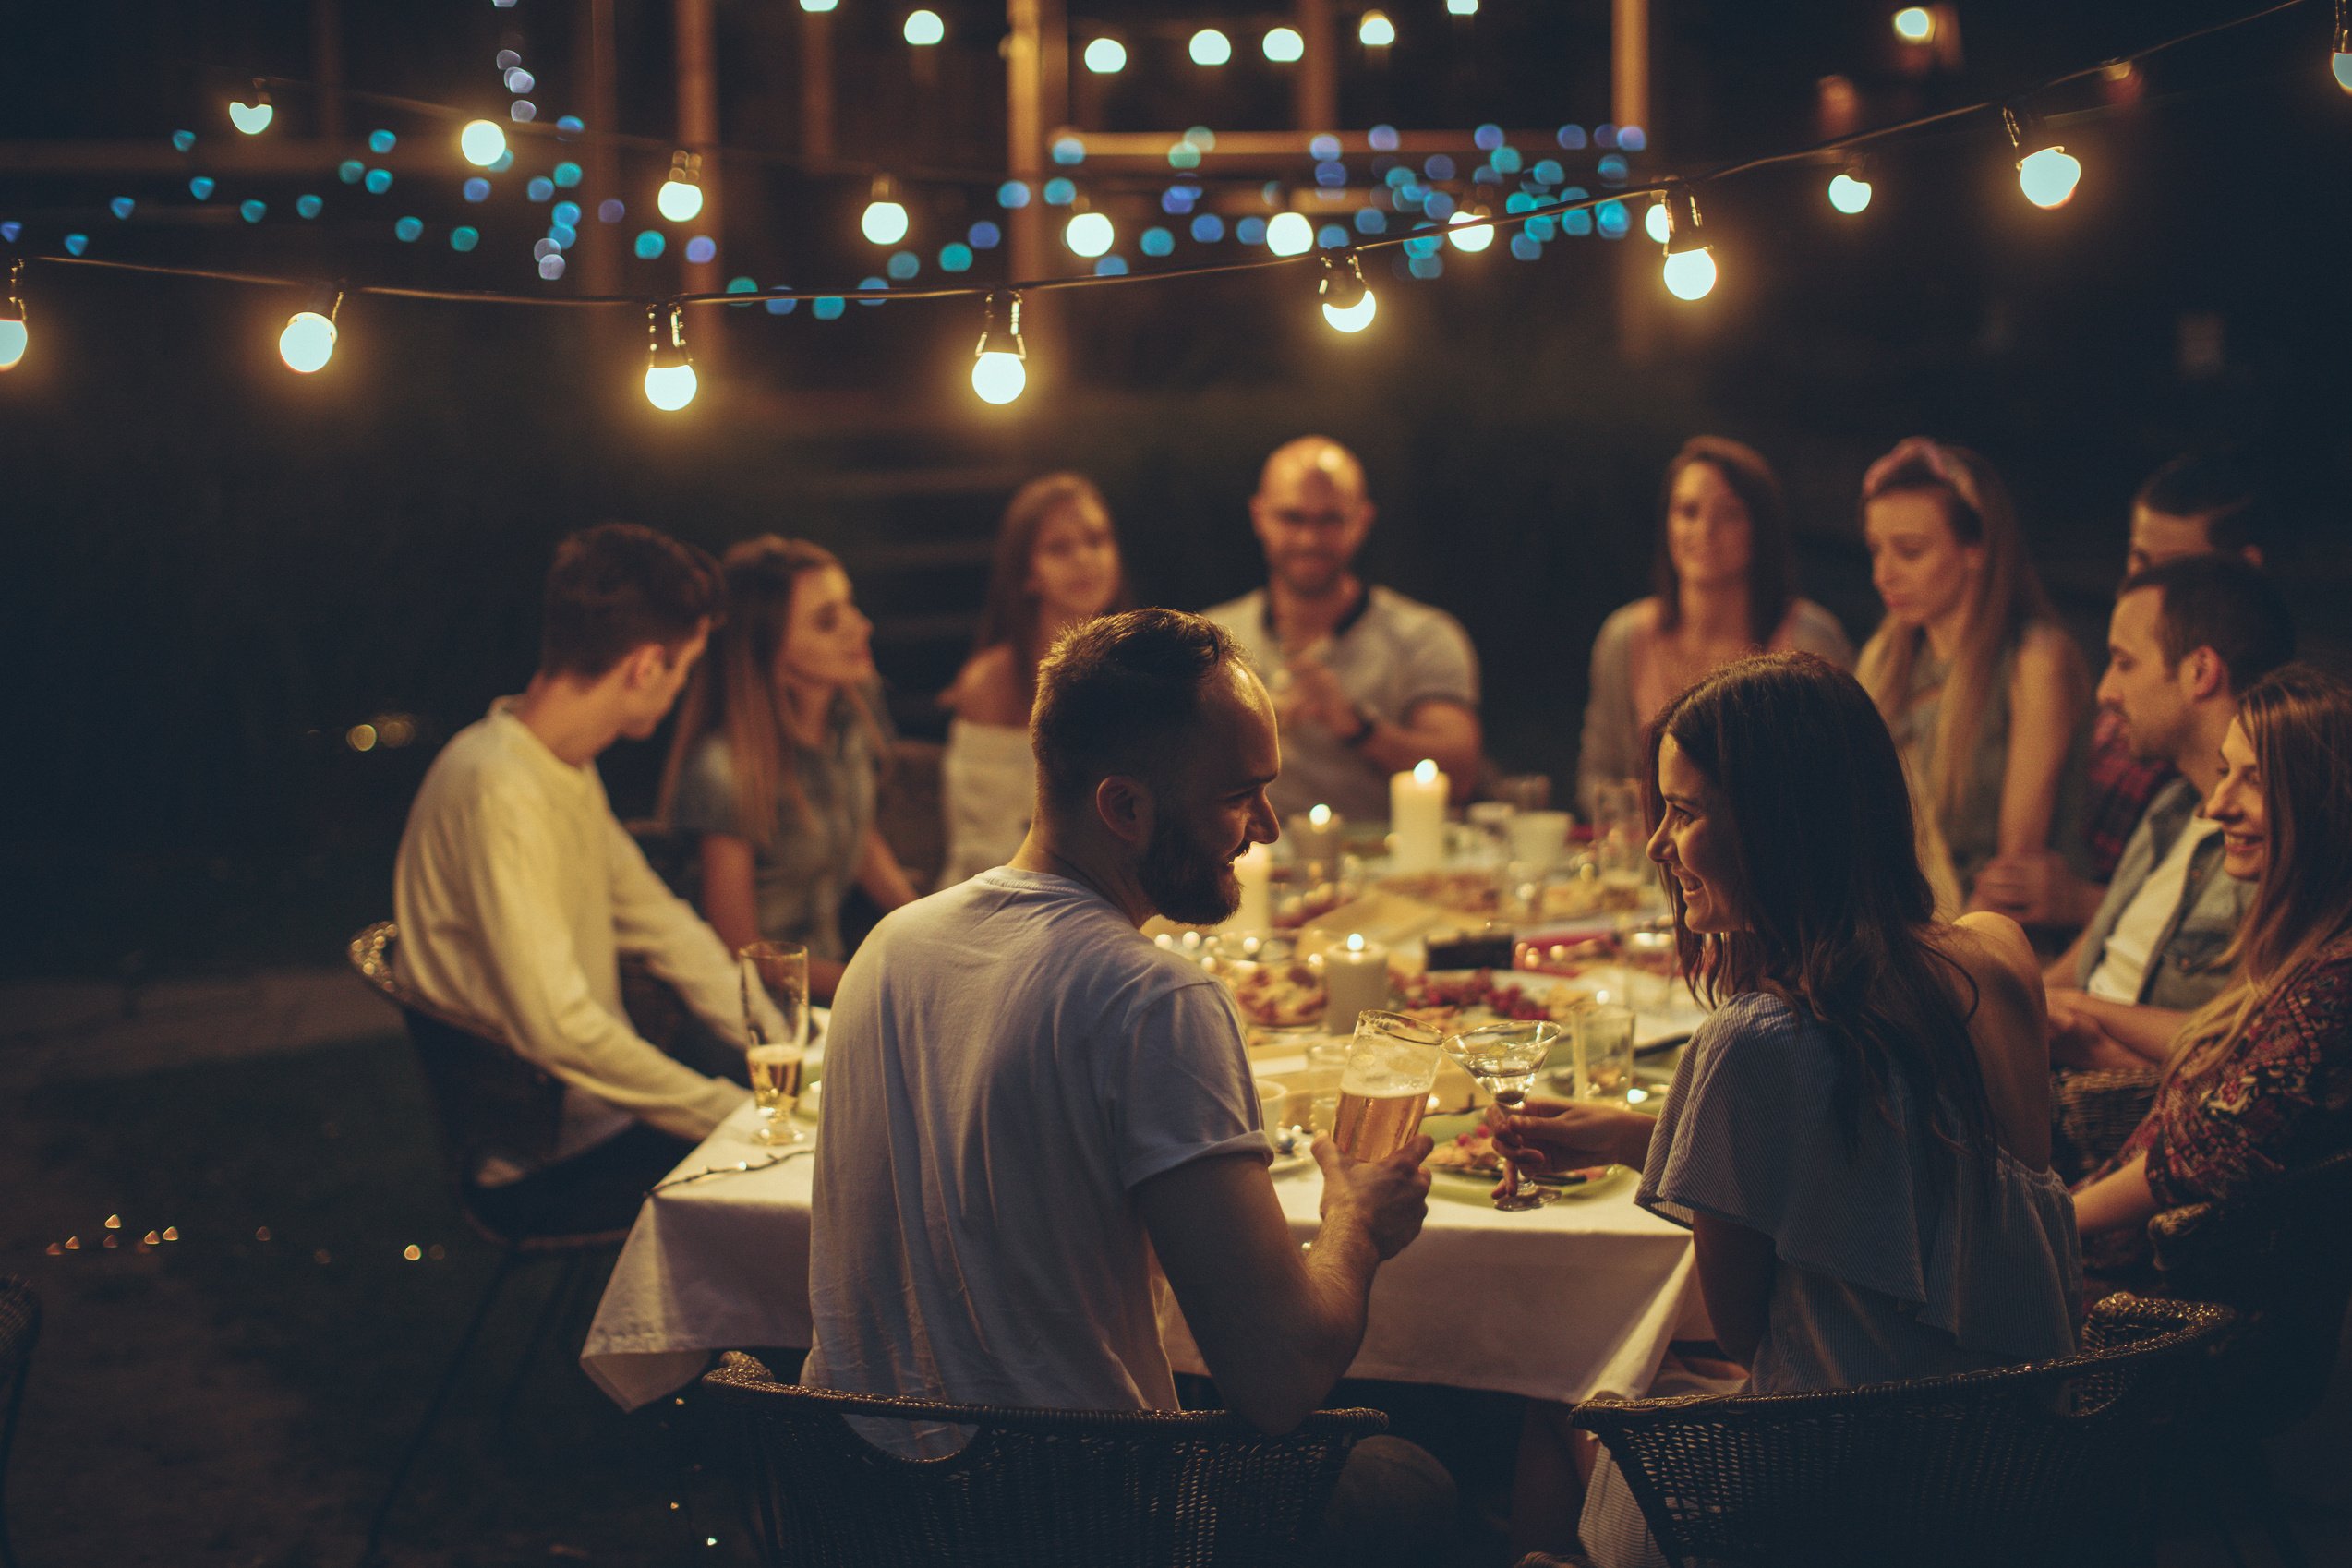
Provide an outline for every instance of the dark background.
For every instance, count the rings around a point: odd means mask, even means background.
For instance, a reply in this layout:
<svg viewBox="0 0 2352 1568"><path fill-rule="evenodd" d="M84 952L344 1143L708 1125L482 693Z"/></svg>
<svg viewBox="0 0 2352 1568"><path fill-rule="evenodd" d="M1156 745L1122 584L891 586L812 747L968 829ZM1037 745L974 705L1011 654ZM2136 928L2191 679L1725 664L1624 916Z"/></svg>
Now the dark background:
<svg viewBox="0 0 2352 1568"><path fill-rule="evenodd" d="M6 659L0 874L10 888L0 973L138 975L332 957L342 937L388 909L391 860L408 798L438 744L531 670L538 578L554 540L588 521L629 517L716 548L763 529L813 537L843 553L871 613L902 724L919 732L964 646L1003 499L1031 473L1074 465L1103 484L1144 599L1198 608L1256 580L1244 502L1266 451L1311 428L1358 450L1381 507L1369 572L1462 618L1487 668L1490 749L1503 766L1571 777L1588 643L1606 611L1644 590L1664 460L1702 429L1752 440L1780 464L1797 512L1803 585L1862 638L1876 620L1851 504L1863 467L1901 435L1929 431L1984 450L2008 477L2037 559L2078 633L2095 650L2137 481L2184 447L2244 440L2262 453L2294 523L2277 564L2322 654L2346 642L2348 316L2342 211L2352 104L2328 79L2328 8L2315 3L2147 62L2129 90L2089 82L2040 98L2086 167L2078 198L2054 213L2023 203L1996 123L1981 114L1885 148L1869 211L1839 219L1820 196L1828 164L1729 180L1707 198L1722 283L1695 308L1664 297L1645 240L1561 239L1538 262L1449 253L1442 279L1405 283L1379 254L1380 320L1357 340L1315 320L1305 270L1031 297L1031 392L1007 411L980 406L964 381L978 316L969 302L906 302L824 320L747 308L691 315L705 391L686 416L659 416L641 398L642 316L354 298L330 369L297 379L275 356L288 291L30 263L31 355L0 380L0 633ZM309 277L542 292L528 250L546 224L508 175L491 203L465 207L437 121L354 107L348 140L381 124L403 136L393 194L372 199L324 175L230 180L200 205L185 185L230 133L221 106L257 70L307 76L310 6L116 0L54 9L9 0L0 59L0 218L26 225L8 255L54 256L78 231L93 255ZM1815 140L1817 79L1851 76L1870 125L2005 92L2238 11L2218 4L1963 5L1960 67L1917 77L1895 69L1886 5L1663 0L1657 16L1653 167L1689 171ZM1351 65L1342 79L1348 125L1544 127L1608 117L1606 6L1490 0L1469 30L1430 5L1391 5L1402 35L1385 75ZM839 90L843 152L909 168L1002 166L1001 9L943 4L950 38L915 76L892 8L842 0ZM540 76L543 118L571 108L569 5L344 6L349 85L500 112L489 56L512 30ZM1129 70L1076 100L1089 128L1281 127L1287 100L1242 14L1223 79L1186 65L1168 6L1092 3L1128 40ZM876 261L854 234L864 178L729 160L725 272L850 288ZM722 137L731 146L790 154L795 128L792 7L721 0ZM621 128L658 139L673 123L668 6L621 3ZM181 126L200 133L184 171L132 175L31 171L30 141L164 141ZM1079 169L1139 269L1248 255L1230 241L1151 262L1133 245L1165 179L1099 179ZM992 185L911 185L927 283L937 243L995 210ZM623 814L647 805L659 746L621 746L605 769ZM354 752L345 731L387 715L415 716L414 742ZM677 244L662 262L624 262L627 289L649 297L678 288ZM666 157L639 150L622 166L633 209L645 207ZM309 103L281 94L283 134L307 134ZM290 215L298 190L329 198L315 224ZM445 244L456 222L482 228L472 256ZM428 224L414 247L390 234L408 211ZM1004 251L983 253L970 281L1001 277ZM265 223L236 220L245 195L271 201Z"/></svg>

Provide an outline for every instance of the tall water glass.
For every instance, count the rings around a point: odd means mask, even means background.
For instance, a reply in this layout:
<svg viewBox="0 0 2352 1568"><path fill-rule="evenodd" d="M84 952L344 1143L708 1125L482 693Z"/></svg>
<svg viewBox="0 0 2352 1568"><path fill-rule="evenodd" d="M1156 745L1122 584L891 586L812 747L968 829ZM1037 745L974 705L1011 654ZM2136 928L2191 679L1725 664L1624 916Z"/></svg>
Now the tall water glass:
<svg viewBox="0 0 2352 1568"><path fill-rule="evenodd" d="M797 943L761 941L739 949L738 961L745 1019L747 1069L760 1121L752 1140L761 1145L778 1144L777 1117L793 1108L801 1091L809 1023L807 948ZM800 1142L801 1135L795 1131L781 1142Z"/></svg>
<svg viewBox="0 0 2352 1568"><path fill-rule="evenodd" d="M1368 1008L1360 1013L1340 1083L1333 1136L1340 1151L1357 1160L1377 1161L1399 1152L1417 1134L1442 1057L1441 1031L1404 1015Z"/></svg>

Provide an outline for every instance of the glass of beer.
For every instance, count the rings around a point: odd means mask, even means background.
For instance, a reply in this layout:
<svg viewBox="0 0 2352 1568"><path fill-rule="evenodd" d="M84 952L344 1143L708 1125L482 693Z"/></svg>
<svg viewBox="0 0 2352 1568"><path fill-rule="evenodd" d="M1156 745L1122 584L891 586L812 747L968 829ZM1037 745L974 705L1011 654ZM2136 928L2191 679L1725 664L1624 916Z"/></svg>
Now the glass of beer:
<svg viewBox="0 0 2352 1568"><path fill-rule="evenodd" d="M1465 1031L1447 1037L1443 1047L1492 1094L1497 1104L1516 1113L1562 1033L1557 1025L1549 1021L1511 1020ZM1536 1208L1548 1200L1547 1195L1522 1174L1504 1183L1509 1194L1493 1199L1496 1209L1513 1211Z"/></svg>
<svg viewBox="0 0 2352 1568"><path fill-rule="evenodd" d="M778 1114L790 1114L800 1094L809 1027L807 949L798 943L763 941L746 946L737 953L745 1019L746 1063L759 1124L751 1140L760 1145L794 1144L804 1139L796 1129L779 1140L776 1125Z"/></svg>
<svg viewBox="0 0 2352 1568"><path fill-rule="evenodd" d="M1405 1015L1368 1008L1360 1013L1341 1076L1332 1136L1340 1152L1358 1160L1379 1161L1400 1151L1417 1134L1442 1057L1441 1032Z"/></svg>

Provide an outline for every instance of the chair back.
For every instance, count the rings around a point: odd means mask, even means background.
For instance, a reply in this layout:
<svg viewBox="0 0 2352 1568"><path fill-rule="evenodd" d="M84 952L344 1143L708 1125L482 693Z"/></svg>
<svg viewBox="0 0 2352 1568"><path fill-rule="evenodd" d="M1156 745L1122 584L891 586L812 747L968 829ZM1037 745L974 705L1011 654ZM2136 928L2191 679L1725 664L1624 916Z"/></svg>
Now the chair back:
<svg viewBox="0 0 2352 1568"><path fill-rule="evenodd" d="M1355 1441L1386 1428L1385 1416L1362 1408L1318 1412L1284 1437L1268 1437L1229 1412L1110 1412L1011 1409L856 1395L776 1383L755 1358L732 1351L702 1381L733 1428L759 1524L764 1561L773 1568L869 1568L875 1563L1085 1564L1089 1568L1238 1568L1296 1564ZM867 1443L845 1417L916 1420L973 1429L970 1441L947 1458L904 1460Z"/></svg>
<svg viewBox="0 0 2352 1568"><path fill-rule="evenodd" d="M1708 1560L1755 1565L1984 1565L2118 1563L2144 1562L2144 1485L2157 1434L2198 1358L2192 1353L2222 1333L2235 1316L2226 1307L2117 1296L2094 1307L2080 1355L2027 1366L1827 1392L1586 1403L1572 1417L1607 1444L1666 1557L1677 1565Z"/></svg>
<svg viewBox="0 0 2352 1568"><path fill-rule="evenodd" d="M430 1004L398 978L393 960L399 933L388 920L368 927L352 939L347 951L353 968L368 986L399 1008L425 1077L445 1159L461 1189L486 1158L505 1157L529 1169L553 1160L560 1134L563 1095L561 1083L518 1055L488 1025Z"/></svg>

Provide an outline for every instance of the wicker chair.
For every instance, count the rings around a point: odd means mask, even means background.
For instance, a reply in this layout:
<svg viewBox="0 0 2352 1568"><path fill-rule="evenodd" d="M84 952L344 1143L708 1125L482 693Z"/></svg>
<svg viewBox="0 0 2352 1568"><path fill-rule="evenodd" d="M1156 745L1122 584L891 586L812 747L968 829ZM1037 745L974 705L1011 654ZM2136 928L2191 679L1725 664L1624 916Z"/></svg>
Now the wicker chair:
<svg viewBox="0 0 2352 1568"><path fill-rule="evenodd" d="M702 1381L719 1418L734 1427L754 1506L764 1561L774 1568L866 1568L899 1564L1085 1564L1089 1568L1240 1568L1260 1563L1289 1567L1319 1524L1340 1470L1356 1441L1386 1428L1386 1417L1363 1408L1318 1412L1286 1436L1270 1439L1228 1412L1077 1412L996 1408L856 1395L778 1384L756 1358L732 1351ZM976 1428L969 1443L948 1459L901 1460L870 1445L848 1426L845 1416L916 1419Z"/></svg>
<svg viewBox="0 0 2352 1568"><path fill-rule="evenodd" d="M2147 1522L2139 1502L2153 1435L2196 1357L2234 1319L2228 1308L2117 1296L2094 1309L2081 1354L2028 1366L1820 1393L1679 1397L1583 1404L1571 1418L1607 1443L1666 1557L1678 1565L1716 1561L1757 1565L2004 1565L2141 1562Z"/></svg>
<svg viewBox="0 0 2352 1568"><path fill-rule="evenodd" d="M6 1524L5 1491L7 1469L30 1360L39 1337L42 1317L39 1299L27 1281L12 1275L0 1275L0 1568L16 1568L17 1562Z"/></svg>
<svg viewBox="0 0 2352 1568"><path fill-rule="evenodd" d="M553 1323L576 1305L595 1255L620 1248L627 1230L585 1232L519 1230L492 1222L475 1203L471 1175L487 1156L501 1155L537 1165L554 1156L561 1113L563 1085L522 1058L485 1025L430 1004L400 981L392 963L398 933L392 922L380 922L363 930L348 945L349 962L368 986L399 1008L426 1081L449 1179L466 1223L501 1249L500 1260L400 1459L368 1527L363 1562L378 1557L384 1525L458 1382L464 1365L507 1283L519 1265L535 1259L559 1259L562 1265L512 1373L499 1410L503 1423Z"/></svg>

